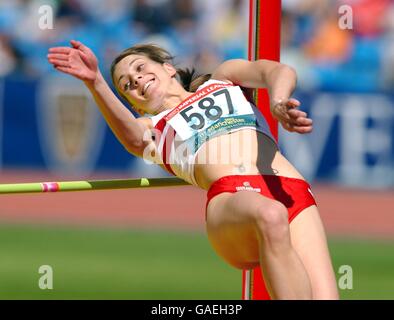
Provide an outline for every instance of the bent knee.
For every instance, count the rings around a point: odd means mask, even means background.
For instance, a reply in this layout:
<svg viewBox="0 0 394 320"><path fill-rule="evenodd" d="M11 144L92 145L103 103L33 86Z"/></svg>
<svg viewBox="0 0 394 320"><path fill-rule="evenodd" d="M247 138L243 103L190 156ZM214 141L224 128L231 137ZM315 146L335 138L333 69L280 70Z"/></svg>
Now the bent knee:
<svg viewBox="0 0 394 320"><path fill-rule="evenodd" d="M255 224L260 227L264 229L268 228L270 229L279 227L288 226L288 213L286 207L281 203L277 201L273 200L263 205L258 206L256 210L254 218L255 220Z"/></svg>
<svg viewBox="0 0 394 320"><path fill-rule="evenodd" d="M255 218L255 225L257 229L259 234L268 239L272 241L281 240L289 235L289 231L288 216L287 208L281 203L273 200L264 205L257 208Z"/></svg>

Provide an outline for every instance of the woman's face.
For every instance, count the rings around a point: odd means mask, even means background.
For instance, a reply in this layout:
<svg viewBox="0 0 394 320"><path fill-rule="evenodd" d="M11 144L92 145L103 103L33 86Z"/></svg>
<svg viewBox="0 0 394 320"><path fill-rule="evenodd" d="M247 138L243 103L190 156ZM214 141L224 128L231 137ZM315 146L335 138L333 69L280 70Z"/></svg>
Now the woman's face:
<svg viewBox="0 0 394 320"><path fill-rule="evenodd" d="M161 64L154 61L143 55L129 55L121 60L116 66L114 72L114 78L115 84L118 89L141 115L145 113L154 114L162 107L163 101L170 86L172 79L176 73L175 68L169 64Z"/></svg>

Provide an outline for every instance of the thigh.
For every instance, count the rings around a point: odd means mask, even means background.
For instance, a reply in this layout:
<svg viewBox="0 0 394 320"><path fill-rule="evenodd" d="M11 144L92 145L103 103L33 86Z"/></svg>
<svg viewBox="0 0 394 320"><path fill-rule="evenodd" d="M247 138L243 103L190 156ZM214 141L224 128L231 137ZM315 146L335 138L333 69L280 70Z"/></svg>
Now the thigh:
<svg viewBox="0 0 394 320"><path fill-rule="evenodd" d="M217 254L233 266L240 269L248 269L253 268L259 265L259 247L257 235L255 227L256 215L260 207L271 206L273 202L281 204L275 200L270 199L256 192L246 191L240 191L235 193L222 193L213 198L210 202L207 208L207 217L206 222L207 234L210 241Z"/></svg>
<svg viewBox="0 0 394 320"><path fill-rule="evenodd" d="M302 211L290 224L290 230L292 245L301 259L305 267L310 278L314 299L338 299L338 294L335 276L327 244L325 232L318 210L316 206L311 206Z"/></svg>

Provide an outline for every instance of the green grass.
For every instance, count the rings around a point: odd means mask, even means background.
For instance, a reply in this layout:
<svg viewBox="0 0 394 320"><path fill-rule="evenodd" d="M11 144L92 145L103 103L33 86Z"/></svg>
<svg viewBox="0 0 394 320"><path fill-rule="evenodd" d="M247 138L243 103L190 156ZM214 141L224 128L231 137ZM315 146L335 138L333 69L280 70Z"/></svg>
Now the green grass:
<svg viewBox="0 0 394 320"><path fill-rule="evenodd" d="M197 233L163 232L125 230L105 230L54 228L39 228L24 226L0 227L0 299L28 298L39 299L205 299L239 299L241 294L241 273L223 263L210 248L205 235ZM38 281L41 275L37 271L41 265L50 265L53 270L53 290L39 290Z"/></svg>
<svg viewBox="0 0 394 320"><path fill-rule="evenodd" d="M339 270L340 266L345 265L351 266L353 275L353 289L349 290L340 290L341 298L344 299L394 299L394 241L361 240L337 239L330 241L330 248L334 266L338 280L344 274L339 274Z"/></svg>
<svg viewBox="0 0 394 320"><path fill-rule="evenodd" d="M205 234L188 232L115 230L106 230L83 228L16 226L0 226L0 299L241 299L241 272L230 267L217 257L211 248ZM394 299L394 243L347 240L332 240L330 245L336 272L343 265L350 265L353 270L353 290L340 290L343 299ZM53 290L39 290L38 282L41 275L37 271L41 265L50 265L53 269Z"/></svg>

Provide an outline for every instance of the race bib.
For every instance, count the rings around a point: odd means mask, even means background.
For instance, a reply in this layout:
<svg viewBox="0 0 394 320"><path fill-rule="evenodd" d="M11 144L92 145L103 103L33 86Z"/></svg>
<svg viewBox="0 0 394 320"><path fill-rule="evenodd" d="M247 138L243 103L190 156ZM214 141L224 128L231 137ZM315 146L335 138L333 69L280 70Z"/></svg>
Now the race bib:
<svg viewBox="0 0 394 320"><path fill-rule="evenodd" d="M172 111L165 117L167 122L176 132L179 137L184 141L194 137L198 140L200 140L209 133L212 135L217 131L230 131L238 126L255 125L255 119L253 109L242 93L240 87L227 84L213 84L203 89L198 91L183 103Z"/></svg>

